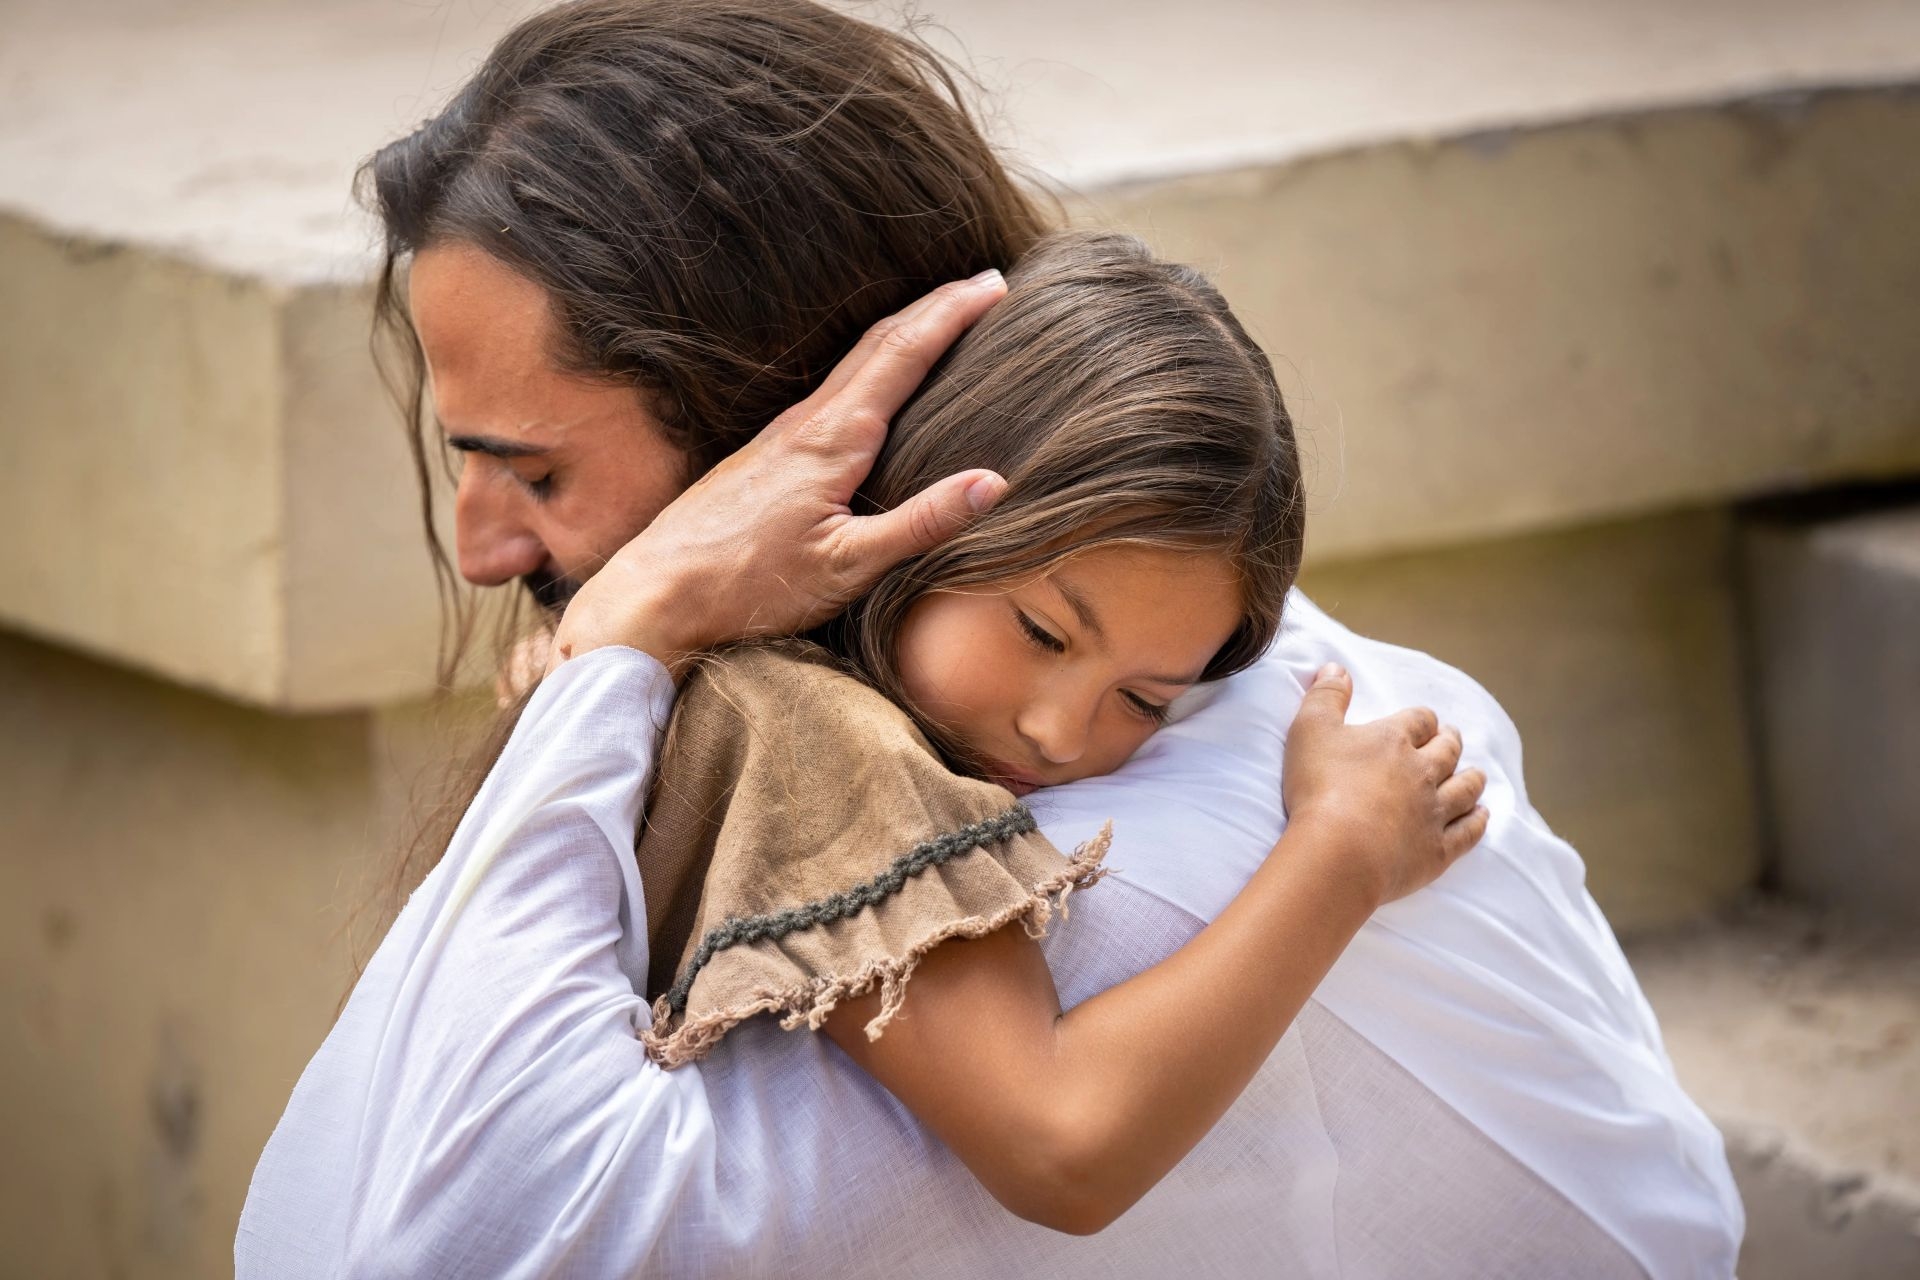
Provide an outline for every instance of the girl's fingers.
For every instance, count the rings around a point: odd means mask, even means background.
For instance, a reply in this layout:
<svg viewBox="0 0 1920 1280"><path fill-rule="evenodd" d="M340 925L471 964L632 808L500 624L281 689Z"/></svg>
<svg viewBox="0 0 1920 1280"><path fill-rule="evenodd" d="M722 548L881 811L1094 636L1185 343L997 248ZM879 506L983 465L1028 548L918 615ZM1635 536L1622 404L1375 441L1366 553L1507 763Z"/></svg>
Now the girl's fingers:
<svg viewBox="0 0 1920 1280"><path fill-rule="evenodd" d="M1438 789L1441 811L1450 821L1456 821L1471 811L1483 794L1486 784L1486 775L1479 769L1473 768L1460 771L1443 782Z"/></svg>
<svg viewBox="0 0 1920 1280"><path fill-rule="evenodd" d="M1415 707L1400 711L1390 718L1406 735L1414 747L1424 747L1438 732L1440 727L1438 717L1431 709L1424 707Z"/></svg>
<svg viewBox="0 0 1920 1280"><path fill-rule="evenodd" d="M1471 811L1450 823L1443 831L1442 840L1443 853L1449 865L1479 843L1486 833L1490 815L1485 806L1475 806Z"/></svg>
<svg viewBox="0 0 1920 1280"><path fill-rule="evenodd" d="M1452 726L1443 726L1425 745L1417 748L1418 754L1426 761L1429 777L1437 785L1454 774L1459 765L1463 750L1463 741L1459 730Z"/></svg>

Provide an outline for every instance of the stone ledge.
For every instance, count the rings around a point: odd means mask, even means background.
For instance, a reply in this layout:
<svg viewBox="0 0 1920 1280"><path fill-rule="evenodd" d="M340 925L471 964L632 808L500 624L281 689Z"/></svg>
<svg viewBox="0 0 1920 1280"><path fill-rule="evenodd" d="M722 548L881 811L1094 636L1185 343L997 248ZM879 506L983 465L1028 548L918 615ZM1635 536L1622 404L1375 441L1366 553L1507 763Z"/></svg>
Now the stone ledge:
<svg viewBox="0 0 1920 1280"><path fill-rule="evenodd" d="M1127 188L1090 201L1085 216L1139 229L1170 255L1208 266L1269 353L1298 412L1311 483L1310 554L1323 560L1362 557L1830 483L1920 473L1920 311L1920 166L1920 90L1837 90L1377 147L1310 160Z"/></svg>
<svg viewBox="0 0 1920 1280"><path fill-rule="evenodd" d="M399 420L372 369L367 336L367 290L340 286L284 287L215 273L139 250L77 242L15 219L0 218L0 264L10 284L0 319L0 420L7 421L14 462L0 486L0 539L29 551L0 562L0 620L15 628L253 704L301 712L370 705L418 695L432 688L438 619L412 471Z"/></svg>
<svg viewBox="0 0 1920 1280"><path fill-rule="evenodd" d="M1920 319L1909 303L1920 291L1920 184L1920 94L1898 90L1819 92L1796 102L1693 108L1450 141L1385 145L1299 163L1130 188L1100 198L1099 217L1148 229L1167 251L1222 269L1224 288L1279 360L1301 418L1312 486L1312 559L1319 563L1527 532L1847 478L1920 472ZM259 705L295 711L370 706L427 691L437 619L400 432L365 354L365 290L338 284L276 285L129 246L103 245L17 218L0 220L0 265L14 283L0 321L0 413L26 455L0 486L0 536L31 551L0 566L0 623Z"/></svg>

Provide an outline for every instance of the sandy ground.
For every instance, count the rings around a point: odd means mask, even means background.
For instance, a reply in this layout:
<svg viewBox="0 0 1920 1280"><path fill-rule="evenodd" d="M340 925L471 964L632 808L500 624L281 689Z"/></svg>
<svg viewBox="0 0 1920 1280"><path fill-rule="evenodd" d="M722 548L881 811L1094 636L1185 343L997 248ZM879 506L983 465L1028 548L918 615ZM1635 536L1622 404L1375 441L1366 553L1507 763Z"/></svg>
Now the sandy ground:
<svg viewBox="0 0 1920 1280"><path fill-rule="evenodd" d="M1840 1176L1863 1174L1904 1199L1920 1203L1920 940L1864 932L1805 911L1757 903L1720 923L1638 942L1627 950L1661 1021L1678 1074L1699 1102L1723 1125L1777 1138Z"/></svg>

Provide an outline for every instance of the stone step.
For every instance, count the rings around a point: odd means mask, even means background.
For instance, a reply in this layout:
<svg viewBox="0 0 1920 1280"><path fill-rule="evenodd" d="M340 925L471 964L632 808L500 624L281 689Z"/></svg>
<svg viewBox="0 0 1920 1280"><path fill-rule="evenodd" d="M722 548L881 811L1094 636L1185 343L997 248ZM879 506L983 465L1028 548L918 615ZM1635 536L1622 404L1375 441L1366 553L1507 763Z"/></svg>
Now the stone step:
<svg viewBox="0 0 1920 1280"><path fill-rule="evenodd" d="M1159 4L944 2L923 6L974 59L1002 134L1043 171L1082 190L1081 214L1142 230L1169 252L1210 266L1284 370L1310 459L1315 559L1350 559L1699 505L1784 485L1920 471L1920 313L1920 168L1920 8L1894 1L1528 4L1513 0L1252 6L1205 0L1171 20ZM347 195L354 162L431 111L524 5L418 5L389 0L13 0L0 50L0 271L0 410L15 457L0 482L0 538L30 553L0 560L0 623L265 707L307 711L378 705L429 689L437 614L403 447L364 350L371 233Z"/></svg>
<svg viewBox="0 0 1920 1280"><path fill-rule="evenodd" d="M1758 902L1716 924L1631 943L1628 954L1660 1019L1667 1046L1683 1084L1722 1129L1746 1206L1749 1229L1739 1264L1743 1280L1799 1280L1819 1276L1864 1280L1909 1280L1920 1275L1920 1038L1920 944L1909 934L1878 933L1808 909Z"/></svg>
<svg viewBox="0 0 1920 1280"><path fill-rule="evenodd" d="M1754 510L1743 522L1742 559L1764 802L1768 811L1774 876L1786 892L1843 909L1852 916L1911 929L1920 926L1920 493L1904 489L1893 494L1843 495L1817 503L1774 504Z"/></svg>
<svg viewBox="0 0 1920 1280"><path fill-rule="evenodd" d="M1763 862L1741 676L1741 626L1729 567L1735 548L1733 521L1727 511L1712 509L1589 526L1578 530L1308 567L1302 586L1320 606L1362 635L1423 650L1469 673L1495 696L1521 732L1529 797L1556 832L1576 846L1586 863L1588 887L1621 934L1676 925L1737 897L1756 882Z"/></svg>

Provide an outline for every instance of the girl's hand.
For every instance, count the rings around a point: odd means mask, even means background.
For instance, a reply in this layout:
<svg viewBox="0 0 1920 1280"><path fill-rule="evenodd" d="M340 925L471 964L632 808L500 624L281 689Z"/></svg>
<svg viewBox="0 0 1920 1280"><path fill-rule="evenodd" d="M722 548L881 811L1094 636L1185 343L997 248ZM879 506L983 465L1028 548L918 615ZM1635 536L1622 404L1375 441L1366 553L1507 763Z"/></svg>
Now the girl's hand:
<svg viewBox="0 0 1920 1280"><path fill-rule="evenodd" d="M949 477L891 511L854 516L848 504L880 453L890 422L943 352L1006 292L998 271L943 287L871 329L814 393L697 481L606 563L573 597L555 633L546 668L603 645L627 645L651 654L671 668L701 649L752 636L790 634L829 619L894 563L939 544L1000 498L1007 482L992 471L974 470Z"/></svg>
<svg viewBox="0 0 1920 1280"><path fill-rule="evenodd" d="M1288 733L1281 788L1291 830L1307 824L1316 836L1306 847L1326 849L1337 860L1338 874L1362 877L1373 889L1377 904L1393 901L1427 885L1483 838L1489 812L1477 803L1487 780L1478 768L1457 771L1463 748L1458 729L1440 725L1433 711L1416 707L1364 725L1344 723L1353 690L1350 675L1330 662L1316 676Z"/></svg>

